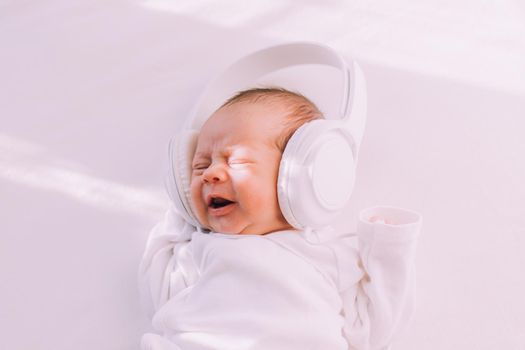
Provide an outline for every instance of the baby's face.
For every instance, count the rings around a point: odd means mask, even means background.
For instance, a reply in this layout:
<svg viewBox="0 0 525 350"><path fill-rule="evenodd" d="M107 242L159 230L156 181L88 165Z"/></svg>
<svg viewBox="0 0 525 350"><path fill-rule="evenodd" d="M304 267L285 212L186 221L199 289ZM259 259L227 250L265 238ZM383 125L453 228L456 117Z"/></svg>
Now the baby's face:
<svg viewBox="0 0 525 350"><path fill-rule="evenodd" d="M194 211L202 224L215 232L249 234L261 234L292 228L283 217L278 204L276 185L281 154L274 142L281 131L284 112L282 108L261 103L240 102L220 109L213 114L204 125L199 135L196 151L192 162L191 195Z"/></svg>

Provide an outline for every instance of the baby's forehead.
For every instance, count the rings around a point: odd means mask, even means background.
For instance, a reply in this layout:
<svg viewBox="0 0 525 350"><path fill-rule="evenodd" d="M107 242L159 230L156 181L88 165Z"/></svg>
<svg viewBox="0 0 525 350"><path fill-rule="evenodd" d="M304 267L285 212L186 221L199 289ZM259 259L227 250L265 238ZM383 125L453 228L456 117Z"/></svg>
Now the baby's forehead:
<svg viewBox="0 0 525 350"><path fill-rule="evenodd" d="M223 125L235 126L228 131L229 134L236 133L242 133L248 130L256 130L263 131L267 129L277 130L283 127L287 119L289 112L285 105L281 104L271 104L267 102L239 102L234 104L221 107L210 116L203 126L202 131L208 131L221 130Z"/></svg>
<svg viewBox="0 0 525 350"><path fill-rule="evenodd" d="M294 106L292 102L280 98L264 96L265 98L247 101L237 101L220 107L212 116L213 116L220 111L226 112L222 114L234 114L241 113L253 117L261 117L263 113L267 115L281 116L282 117L285 112L289 112Z"/></svg>
<svg viewBox="0 0 525 350"><path fill-rule="evenodd" d="M276 147L276 142L284 129L284 122L285 116L282 111L276 110L259 105L257 106L252 105L238 106L232 105L220 109L211 116L204 125L199 134L197 149L203 152L209 151L213 149L230 147L234 145L241 145L258 148Z"/></svg>

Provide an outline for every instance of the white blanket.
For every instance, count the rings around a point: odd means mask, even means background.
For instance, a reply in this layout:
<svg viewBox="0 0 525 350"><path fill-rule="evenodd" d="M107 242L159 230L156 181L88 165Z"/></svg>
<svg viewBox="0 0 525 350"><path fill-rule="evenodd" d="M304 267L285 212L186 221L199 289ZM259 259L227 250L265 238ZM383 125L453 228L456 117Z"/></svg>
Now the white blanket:
<svg viewBox="0 0 525 350"><path fill-rule="evenodd" d="M145 334L142 340L142 349L224 350L247 349L287 349L381 349L387 347L398 330L407 323L413 311L414 269L413 263L417 236L421 225L421 218L419 214L402 209L390 207L375 207L360 212L357 232L359 250L353 247L352 235L342 235L329 228L321 231L281 231L263 235L238 235L199 232L182 220L173 209L168 210L164 219L151 232L139 271L139 284L144 305L152 317L153 326L160 334ZM381 222L371 223L366 219L374 215L395 220L399 225L389 225Z"/></svg>

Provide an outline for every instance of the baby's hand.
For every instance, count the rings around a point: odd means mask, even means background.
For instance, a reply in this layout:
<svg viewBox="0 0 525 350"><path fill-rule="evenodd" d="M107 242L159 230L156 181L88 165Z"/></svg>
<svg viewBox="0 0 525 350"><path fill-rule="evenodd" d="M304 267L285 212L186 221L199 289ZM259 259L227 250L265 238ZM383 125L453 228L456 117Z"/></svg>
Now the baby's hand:
<svg viewBox="0 0 525 350"><path fill-rule="evenodd" d="M380 217L378 216L373 216L369 218L369 222L374 223L376 222L381 223L393 225L396 225L396 223L394 220Z"/></svg>

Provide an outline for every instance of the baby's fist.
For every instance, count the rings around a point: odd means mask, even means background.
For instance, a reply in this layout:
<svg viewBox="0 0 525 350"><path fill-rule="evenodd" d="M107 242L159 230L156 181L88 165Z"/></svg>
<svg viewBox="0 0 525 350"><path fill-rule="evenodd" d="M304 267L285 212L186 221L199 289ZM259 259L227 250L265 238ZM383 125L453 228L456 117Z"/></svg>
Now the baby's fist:
<svg viewBox="0 0 525 350"><path fill-rule="evenodd" d="M373 216L369 218L368 221L372 223L376 223L375 222L387 224L393 225L397 224L392 219L384 218L377 216Z"/></svg>

